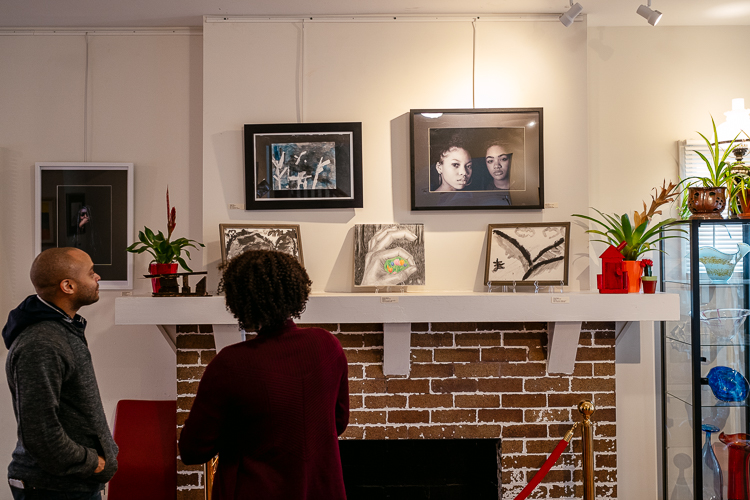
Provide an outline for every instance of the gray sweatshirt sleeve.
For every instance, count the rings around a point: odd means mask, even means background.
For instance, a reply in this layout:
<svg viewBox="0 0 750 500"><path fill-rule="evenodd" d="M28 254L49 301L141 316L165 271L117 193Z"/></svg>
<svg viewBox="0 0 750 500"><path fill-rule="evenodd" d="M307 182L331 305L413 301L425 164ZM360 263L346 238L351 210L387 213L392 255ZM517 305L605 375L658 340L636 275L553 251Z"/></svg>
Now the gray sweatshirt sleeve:
<svg viewBox="0 0 750 500"><path fill-rule="evenodd" d="M67 357L59 345L51 345L45 342L35 342L26 346L15 358L15 396L19 412L18 419L19 436L25 448L43 470L56 475L74 475L85 478L93 474L98 464L98 454L96 450L79 445L67 435L58 418L61 388L67 372L71 369L72 357Z"/></svg>

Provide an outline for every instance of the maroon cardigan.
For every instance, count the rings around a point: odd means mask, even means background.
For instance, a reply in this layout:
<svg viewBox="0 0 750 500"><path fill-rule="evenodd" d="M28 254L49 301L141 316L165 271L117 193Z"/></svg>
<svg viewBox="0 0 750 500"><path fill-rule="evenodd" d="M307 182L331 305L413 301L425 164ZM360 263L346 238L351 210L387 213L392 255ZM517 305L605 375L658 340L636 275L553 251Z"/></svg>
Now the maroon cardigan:
<svg viewBox="0 0 750 500"><path fill-rule="evenodd" d="M200 382L194 403L180 436L179 447L182 461L186 464L205 463L218 453L219 463L213 489L213 499L312 500L346 499L337 437L347 428L349 412L347 359L338 340L327 331L319 328L299 328L289 319L280 331L267 333L264 329L256 338L224 348L208 366Z"/></svg>

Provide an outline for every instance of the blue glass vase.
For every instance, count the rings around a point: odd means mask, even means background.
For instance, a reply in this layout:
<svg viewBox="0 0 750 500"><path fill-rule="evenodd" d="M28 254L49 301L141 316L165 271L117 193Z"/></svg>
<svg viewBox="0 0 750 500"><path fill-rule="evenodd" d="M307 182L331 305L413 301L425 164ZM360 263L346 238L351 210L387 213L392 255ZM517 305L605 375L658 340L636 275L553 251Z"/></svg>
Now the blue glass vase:
<svg viewBox="0 0 750 500"><path fill-rule="evenodd" d="M703 496L702 500L723 500L723 479L721 469L711 443L711 433L718 432L719 428L711 425L703 424L702 429L706 434L705 442L702 451Z"/></svg>
<svg viewBox="0 0 750 500"><path fill-rule="evenodd" d="M716 366L709 371L707 377L707 382L715 397L721 401L730 402L736 402L745 400L747 398L750 385L743 375L735 370L725 366Z"/></svg>

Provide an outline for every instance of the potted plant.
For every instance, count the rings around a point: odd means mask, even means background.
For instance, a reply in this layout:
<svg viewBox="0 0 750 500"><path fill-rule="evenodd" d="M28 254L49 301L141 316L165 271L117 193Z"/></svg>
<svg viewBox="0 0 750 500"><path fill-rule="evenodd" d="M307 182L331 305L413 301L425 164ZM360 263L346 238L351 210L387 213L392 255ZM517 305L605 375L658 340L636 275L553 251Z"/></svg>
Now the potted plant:
<svg viewBox="0 0 750 500"><path fill-rule="evenodd" d="M206 246L195 240L186 238L170 239L176 226L176 207L170 207L169 194L167 187L166 199L167 203L167 225L168 233L166 237L161 231L154 233L149 227L144 227L144 231L140 231L138 235L138 241L126 248L128 252L139 254L147 252L154 256L149 266L149 274L169 274L177 272L178 264L188 272L193 272L182 256L183 252L189 260L190 254L188 247L197 248ZM158 279L152 279L152 288L154 293L158 293L159 287Z"/></svg>
<svg viewBox="0 0 750 500"><path fill-rule="evenodd" d="M643 294L651 294L655 293L657 284L657 277L652 275L652 271L653 261L650 259L643 259L639 262L643 268L643 275L641 278L643 286Z"/></svg>
<svg viewBox="0 0 750 500"><path fill-rule="evenodd" d="M604 239L593 240L618 247L623 241L626 245L620 250L625 260L624 265L628 275L630 293L636 293L640 291L641 264L637 260L639 256L648 251L655 249L658 242L670 238L681 238L682 236L674 233L685 233L686 231L677 227L669 227L677 219L669 218L661 221L649 227L653 216L662 213L658 208L675 200L678 195L677 186L671 182L667 186L665 180L660 190L654 188L655 195L652 195L651 207L647 208L645 201L643 205L644 211L640 213L635 210L632 221L628 214L606 214L593 207L602 219L574 213L573 216L588 220L600 225L602 229L590 229L585 232L602 236Z"/></svg>
<svg viewBox="0 0 750 500"><path fill-rule="evenodd" d="M739 175L733 171L734 163L726 161L728 157L735 147L735 142L739 134L733 139L722 155L720 148L717 130L713 117L711 116L714 140L712 143L704 134L697 132L706 143L710 153L708 157L699 151L694 151L706 163L709 173L707 177L688 177L681 182L689 181L686 185L688 193L686 198L687 208L692 214L690 219L722 219L721 213L727 205L727 188L731 195L733 182Z"/></svg>

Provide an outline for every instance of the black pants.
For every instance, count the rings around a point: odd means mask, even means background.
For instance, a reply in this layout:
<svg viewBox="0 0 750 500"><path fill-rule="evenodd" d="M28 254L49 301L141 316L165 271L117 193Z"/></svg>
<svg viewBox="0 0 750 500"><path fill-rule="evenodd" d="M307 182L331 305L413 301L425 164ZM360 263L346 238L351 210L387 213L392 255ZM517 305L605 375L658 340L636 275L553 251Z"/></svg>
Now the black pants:
<svg viewBox="0 0 750 500"><path fill-rule="evenodd" d="M10 486L14 500L101 500L101 492L65 492L48 490L30 489L20 489Z"/></svg>

